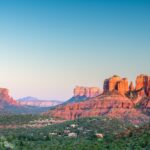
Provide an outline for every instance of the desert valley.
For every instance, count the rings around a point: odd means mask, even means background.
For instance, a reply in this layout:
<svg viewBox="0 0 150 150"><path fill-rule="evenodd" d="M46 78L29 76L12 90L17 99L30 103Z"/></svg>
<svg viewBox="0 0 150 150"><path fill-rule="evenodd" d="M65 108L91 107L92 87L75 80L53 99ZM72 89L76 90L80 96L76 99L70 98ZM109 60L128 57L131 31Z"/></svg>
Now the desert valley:
<svg viewBox="0 0 150 150"><path fill-rule="evenodd" d="M95 143L95 149L110 149L114 146L122 148L122 145L125 149L131 147L136 150L136 145L129 142L144 139L143 135L139 136L138 134L143 134L149 138L143 143L138 143L138 147L145 147L149 150L150 126L149 127L150 119L150 76L146 75L137 75L134 87L133 81L129 83L127 78L122 78L116 75L104 80L103 90L97 87L90 87L78 86L73 89L73 97L66 101L61 103L57 103L48 107L38 105L37 100L32 100L33 106L30 101L34 97L26 97L27 102L21 103L10 96L7 89L3 88L0 89L0 113L1 111L0 120L1 120L0 125L1 141L1 149L20 149L23 147L30 148L34 145L37 149L39 147L45 149L49 147L64 149L68 149L74 145L71 144L78 144L78 149L84 149L84 145L88 145L88 149L93 149L93 143ZM128 146L126 143L117 145L120 141L126 138L129 140ZM40 144L39 141L45 141ZM117 142L113 141L117 138ZM109 146L105 144L109 142ZM110 140L110 137L115 138ZM62 145L59 144L63 141Z"/></svg>

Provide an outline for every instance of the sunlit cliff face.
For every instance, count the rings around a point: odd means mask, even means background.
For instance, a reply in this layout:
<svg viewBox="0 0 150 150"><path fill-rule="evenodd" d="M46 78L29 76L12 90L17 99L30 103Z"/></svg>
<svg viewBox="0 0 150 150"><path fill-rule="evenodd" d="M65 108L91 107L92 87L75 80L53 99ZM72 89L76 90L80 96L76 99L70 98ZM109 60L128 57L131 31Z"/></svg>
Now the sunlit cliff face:
<svg viewBox="0 0 150 150"><path fill-rule="evenodd" d="M114 76L110 78L105 80L104 83L104 87L103 85L104 91L104 92L116 90L121 94L123 95L129 90L128 81L126 78L122 78L118 76L115 76L114 74Z"/></svg>
<svg viewBox="0 0 150 150"><path fill-rule="evenodd" d="M84 87L78 86L74 88L74 97L81 96L90 97L88 98L93 97L100 95L99 94L101 93L99 88L97 87Z"/></svg>
<svg viewBox="0 0 150 150"><path fill-rule="evenodd" d="M8 89L4 88L0 88L0 100L9 104L16 105L18 104L16 100L15 100L11 97L10 97Z"/></svg>

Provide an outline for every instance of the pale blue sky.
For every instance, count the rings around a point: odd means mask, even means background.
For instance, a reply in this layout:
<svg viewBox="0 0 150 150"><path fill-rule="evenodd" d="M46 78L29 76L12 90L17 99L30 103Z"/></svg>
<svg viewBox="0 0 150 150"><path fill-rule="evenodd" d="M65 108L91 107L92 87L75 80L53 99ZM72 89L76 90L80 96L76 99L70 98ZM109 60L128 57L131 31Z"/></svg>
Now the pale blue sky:
<svg viewBox="0 0 150 150"><path fill-rule="evenodd" d="M150 18L150 1L146 0L121 0L123 1L115 0L63 0L65 1L57 0L0 0L0 67L1 71L0 76L0 86L10 89L11 95L16 98L30 95L44 99L58 99L65 100L72 96L72 90L76 85L95 86L102 88L103 80L111 75L116 74L129 78L129 80L134 80L136 76L141 73L150 74Z"/></svg>

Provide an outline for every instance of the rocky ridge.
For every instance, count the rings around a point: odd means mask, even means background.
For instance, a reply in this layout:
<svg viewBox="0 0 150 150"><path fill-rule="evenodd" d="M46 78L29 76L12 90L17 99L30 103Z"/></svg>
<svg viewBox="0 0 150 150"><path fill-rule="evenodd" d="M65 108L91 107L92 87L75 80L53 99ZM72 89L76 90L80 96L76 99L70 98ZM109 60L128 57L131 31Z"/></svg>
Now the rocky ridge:
<svg viewBox="0 0 150 150"><path fill-rule="evenodd" d="M142 113L142 110L150 110L149 106L150 101L149 98L150 86L149 81L150 77L146 75L141 75L136 78L136 84L134 88L132 81L129 85L127 78L122 78L116 75L109 78L104 81L104 87L103 85L104 90L102 94L97 96L93 98L91 98L83 102L81 102L70 104L66 104L65 106L61 106L57 107L53 110L46 113L46 115L49 115L62 118L69 120L73 120L82 117L88 117L104 115L110 116L112 117L125 118L130 116L130 118L140 118L144 120L146 120L150 118L146 115ZM83 94L83 88L81 93ZM138 108L137 110L137 106L139 106Z"/></svg>

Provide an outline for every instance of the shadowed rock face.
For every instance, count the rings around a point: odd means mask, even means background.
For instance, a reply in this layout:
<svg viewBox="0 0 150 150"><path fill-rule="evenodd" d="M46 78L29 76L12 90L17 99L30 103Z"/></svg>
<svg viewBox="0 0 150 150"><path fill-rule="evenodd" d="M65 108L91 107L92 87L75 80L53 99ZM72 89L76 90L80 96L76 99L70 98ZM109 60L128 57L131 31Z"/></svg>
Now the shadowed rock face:
<svg viewBox="0 0 150 150"><path fill-rule="evenodd" d="M136 90L138 90L142 88L144 89L138 93L140 97L141 96L146 96L144 95L149 96L150 96L150 76L146 75L139 75L138 77L137 75L136 82Z"/></svg>
<svg viewBox="0 0 150 150"><path fill-rule="evenodd" d="M129 89L129 91L134 91L135 88L134 87L133 82L130 82Z"/></svg>
<svg viewBox="0 0 150 150"><path fill-rule="evenodd" d="M76 88L75 86L74 93L74 97L81 96L90 97L94 97L99 95L100 93L100 89L97 87L85 87L77 86Z"/></svg>
<svg viewBox="0 0 150 150"><path fill-rule="evenodd" d="M122 78L118 76L114 76L110 78L105 80L104 83L103 90L104 88L104 93L107 92L111 92L115 90L119 92L119 93L123 95L128 91L129 91L128 80L126 78Z"/></svg>

